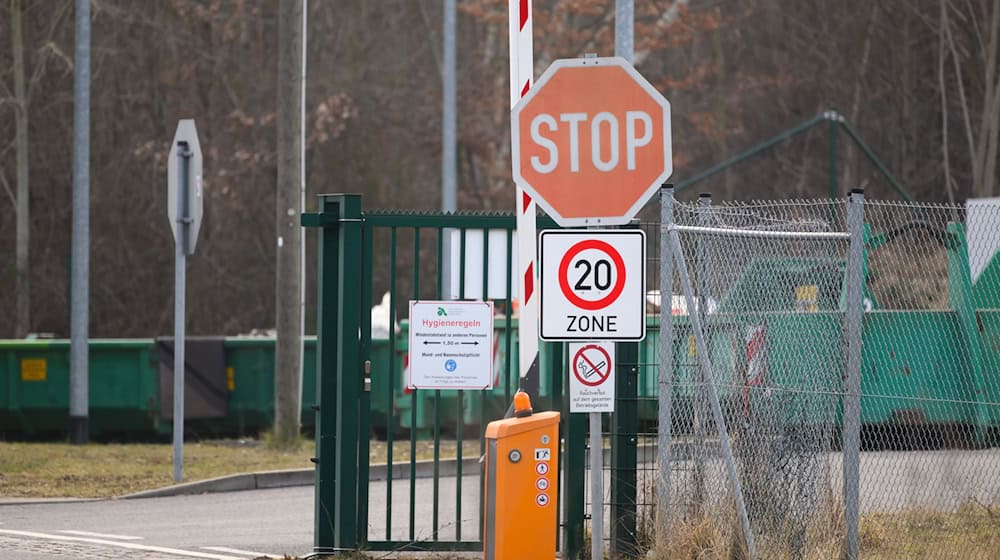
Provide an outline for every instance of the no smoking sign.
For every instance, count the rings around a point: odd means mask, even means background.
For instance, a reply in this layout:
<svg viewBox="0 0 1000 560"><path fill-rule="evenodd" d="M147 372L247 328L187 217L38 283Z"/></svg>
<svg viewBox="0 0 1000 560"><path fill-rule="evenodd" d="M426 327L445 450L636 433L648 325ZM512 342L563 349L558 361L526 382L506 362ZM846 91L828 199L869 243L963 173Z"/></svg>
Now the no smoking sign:
<svg viewBox="0 0 1000 560"><path fill-rule="evenodd" d="M589 343L573 343L569 344L570 366L569 384L570 402L570 412L614 412L615 386L614 364L615 348L613 342L591 342Z"/></svg>
<svg viewBox="0 0 1000 560"><path fill-rule="evenodd" d="M567 341L588 340L638 341L645 336L645 233L641 230L548 230L541 232L539 253L541 289L540 296L540 337L545 340Z"/></svg>

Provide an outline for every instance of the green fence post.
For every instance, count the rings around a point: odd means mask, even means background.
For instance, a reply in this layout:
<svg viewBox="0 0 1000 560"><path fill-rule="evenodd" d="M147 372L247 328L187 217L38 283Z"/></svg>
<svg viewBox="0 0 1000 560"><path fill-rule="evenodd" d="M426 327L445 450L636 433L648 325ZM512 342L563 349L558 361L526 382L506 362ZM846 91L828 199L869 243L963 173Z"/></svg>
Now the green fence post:
<svg viewBox="0 0 1000 560"><path fill-rule="evenodd" d="M565 449L562 459L565 484L561 491L563 496L563 516L564 542L562 550L562 558L566 560L577 560L584 548L584 529L585 507L584 496L586 452L587 415L579 413L570 414L569 409L568 392L562 403L562 426ZM556 373L560 375L568 375L568 370Z"/></svg>
<svg viewBox="0 0 1000 560"><path fill-rule="evenodd" d="M564 350L563 343L540 343L540 349L542 344L546 345L548 357L547 363L542 365L540 374L547 377L549 384L549 396L546 400L547 404L544 410L561 411L560 423L560 429L564 429L566 416L564 410L564 403L568 402L564 389L563 378L565 367L563 358ZM559 500L565 500L568 495L567 488L559 486L556 504L563 503ZM566 461L565 449L560 453L558 468L562 468ZM565 524L565 508L562 515L556 515L560 526ZM564 549L563 543L557 542L557 549ZM536 409L541 410L540 404Z"/></svg>
<svg viewBox="0 0 1000 560"><path fill-rule="evenodd" d="M338 200L340 226L337 298L341 317L336 335L337 343L336 383L337 387L336 412L336 463L335 467L336 493L334 508L335 528L334 543L339 550L357 549L359 419L363 372L361 366L359 337L361 306L361 237L361 196L354 194L335 195Z"/></svg>
<svg viewBox="0 0 1000 560"><path fill-rule="evenodd" d="M965 224L953 222L947 225L947 230L955 242L948 250L949 305L956 312L968 362L970 379L967 386L971 387L969 393L961 397L973 403L968 417L973 427L974 442L978 446L986 446L989 424L989 414L983 401L988 394L985 371L986 371L980 328L973 298L971 274L968 257L968 247L965 232Z"/></svg>
<svg viewBox="0 0 1000 560"><path fill-rule="evenodd" d="M362 368L361 373L362 386L359 394L358 463L357 483L358 482L357 544L362 547L368 540L368 525L369 475L371 420L371 396L372 376L371 365L372 345L371 313L361 312L372 308L372 297L373 282L372 273L373 237L370 230L364 230L362 221L359 245L362 249L360 283L361 299L359 317L361 329L361 338L359 362Z"/></svg>
<svg viewBox="0 0 1000 560"><path fill-rule="evenodd" d="M317 337L316 414L316 465L314 535L314 551L318 553L330 553L334 551L336 479L337 452L335 435L337 387L335 376L338 358L337 335L340 310L338 297L340 230L338 219L340 202L332 196L323 196L320 203L320 212L313 214L303 214L301 220L304 227L322 227L319 243Z"/></svg>
<svg viewBox="0 0 1000 560"><path fill-rule="evenodd" d="M838 137L837 133L838 123L842 118L836 110L832 109L826 113L828 120L828 193L831 200L837 198L837 143Z"/></svg>
<svg viewBox="0 0 1000 560"><path fill-rule="evenodd" d="M549 370L547 373L549 381L549 396L543 401L546 405L542 410L560 410L564 400L568 400L563 378L566 365L564 362L564 345L557 343L546 343L549 356Z"/></svg>
<svg viewBox="0 0 1000 560"><path fill-rule="evenodd" d="M585 501L584 497L586 448L587 414L571 414L569 408L568 378L569 372L564 359L565 343L553 343L551 346L553 355L551 375L554 382L558 377L560 389L560 399L551 403L554 410L557 406L561 412L561 426L564 449L560 458L564 483L560 488L562 508L561 524L563 531L563 540L561 544L561 558L568 560L577 560L584 548Z"/></svg>
<svg viewBox="0 0 1000 560"><path fill-rule="evenodd" d="M612 448L611 453L611 514L610 521L612 553L626 557L636 557L638 553L638 543L636 538L637 486L637 387L639 368L639 343L617 343L616 348L616 385L615 410L611 417Z"/></svg>

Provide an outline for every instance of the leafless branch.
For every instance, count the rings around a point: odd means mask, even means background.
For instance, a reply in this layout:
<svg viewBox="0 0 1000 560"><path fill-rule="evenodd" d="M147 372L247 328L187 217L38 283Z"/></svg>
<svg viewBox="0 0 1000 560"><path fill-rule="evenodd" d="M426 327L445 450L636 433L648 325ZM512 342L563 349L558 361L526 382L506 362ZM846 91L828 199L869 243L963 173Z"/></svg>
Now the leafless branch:
<svg viewBox="0 0 1000 560"><path fill-rule="evenodd" d="M48 60L52 56L59 58L65 63L68 72L73 69L73 62L56 44L53 39L63 20L72 6L72 2L65 1L51 20L46 37L42 47L38 49L38 62L35 66L28 84L28 90L26 94L26 105L30 105L30 101L33 93L44 76Z"/></svg>
<svg viewBox="0 0 1000 560"><path fill-rule="evenodd" d="M2 182L5 191L8 196L12 206L16 207L16 199L4 172L0 171L0 182Z"/></svg>
<svg viewBox="0 0 1000 560"><path fill-rule="evenodd" d="M975 159L980 172L976 186L981 190L981 196L988 196L992 195L996 157L995 148L996 144L997 128L996 118L1000 108L1000 84L995 83L998 45L1000 41L1000 8L994 5L992 9L987 50L984 54L985 71L984 98L979 134L979 140L975 150Z"/></svg>
<svg viewBox="0 0 1000 560"><path fill-rule="evenodd" d="M938 63L938 75L939 93L941 101L942 125L942 159L945 178L945 188L950 203L955 204L955 198L952 183L950 164L950 156L948 138L948 120L947 87L945 77L946 37L945 27L947 20L947 0L941 0L941 16L939 34Z"/></svg>
<svg viewBox="0 0 1000 560"><path fill-rule="evenodd" d="M431 23L430 16L427 12L426 7L426 3L422 2L418 2L419 12L421 16L421 20L427 32L426 35L429 41L442 38L443 34L437 33L435 28ZM443 79L443 64L440 40L437 44L431 43L430 46L439 78Z"/></svg>
<svg viewBox="0 0 1000 560"><path fill-rule="evenodd" d="M962 73L961 62L955 44L954 36L952 32L948 10L943 11L943 19L942 24L946 36L948 47L950 51L956 77L956 83L958 87L958 99L962 112L964 126L967 144L970 156L975 153L975 145L969 110L969 102L965 92L964 82ZM972 157L973 184L976 189L976 179L979 175L978 165L974 157ZM944 0L947 7L948 0Z"/></svg>

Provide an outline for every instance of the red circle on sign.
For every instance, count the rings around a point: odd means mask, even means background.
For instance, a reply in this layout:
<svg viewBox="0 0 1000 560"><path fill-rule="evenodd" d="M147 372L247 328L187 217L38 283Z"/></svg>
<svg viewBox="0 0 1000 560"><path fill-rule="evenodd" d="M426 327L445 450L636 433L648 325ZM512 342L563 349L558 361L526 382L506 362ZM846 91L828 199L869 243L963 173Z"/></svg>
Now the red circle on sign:
<svg viewBox="0 0 1000 560"><path fill-rule="evenodd" d="M546 491L549 487L549 482L547 478L538 478L536 481L536 488L541 491Z"/></svg>
<svg viewBox="0 0 1000 560"><path fill-rule="evenodd" d="M549 468L547 463L540 462L536 463L535 470L540 475L544 475L549 472Z"/></svg>
<svg viewBox="0 0 1000 560"><path fill-rule="evenodd" d="M543 493L539 493L536 497L536 504L539 506L546 506L549 502L549 498L547 494Z"/></svg>
<svg viewBox="0 0 1000 560"><path fill-rule="evenodd" d="M590 344L583 347L574 355L572 365L573 372L577 379L586 386L593 387L600 385L610 376L612 366L610 356L604 348L595 344ZM604 361L607 366L607 370L603 372L599 369L599 365L595 365L585 354L586 350L597 349L604 357ZM592 372L597 374L598 380L592 381L582 374L578 366L578 358L584 360L591 369Z"/></svg>
<svg viewBox="0 0 1000 560"><path fill-rule="evenodd" d="M624 290L626 277L624 260L616 249L606 242L596 239L589 239L577 243L571 247L563 257L560 263L558 274L560 288L565 297L574 305L582 309L593 311L605 308L616 300ZM578 254L587 249L594 249L604 252L611 258L615 266L616 276L615 284L607 295L597 300L587 300L580 297L574 292L569 284L568 271L570 263Z"/></svg>

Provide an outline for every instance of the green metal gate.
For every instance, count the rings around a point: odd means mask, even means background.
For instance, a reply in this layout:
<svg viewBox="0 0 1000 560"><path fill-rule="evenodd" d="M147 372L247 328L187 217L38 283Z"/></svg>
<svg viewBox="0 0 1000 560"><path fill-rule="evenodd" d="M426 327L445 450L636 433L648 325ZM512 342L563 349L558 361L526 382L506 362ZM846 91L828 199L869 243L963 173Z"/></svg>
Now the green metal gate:
<svg viewBox="0 0 1000 560"><path fill-rule="evenodd" d="M302 226L321 228L318 259L318 353L316 443L315 551L378 550L482 550L482 457L486 423L501 417L518 386L516 316L510 299L515 217L509 214L457 214L363 211L360 195L323 195L318 213L302 215ZM407 338L406 301L450 299L491 299L497 311L493 390L480 391L408 390L405 376ZM586 424L583 415L569 415L564 390L563 346L559 344L541 344L541 387L533 399L535 410L562 410L561 488L580 489L561 496L560 541L565 558L576 558L583 545L585 440ZM378 308L376 320L386 319L373 340L372 305L385 292L388 296Z"/></svg>

